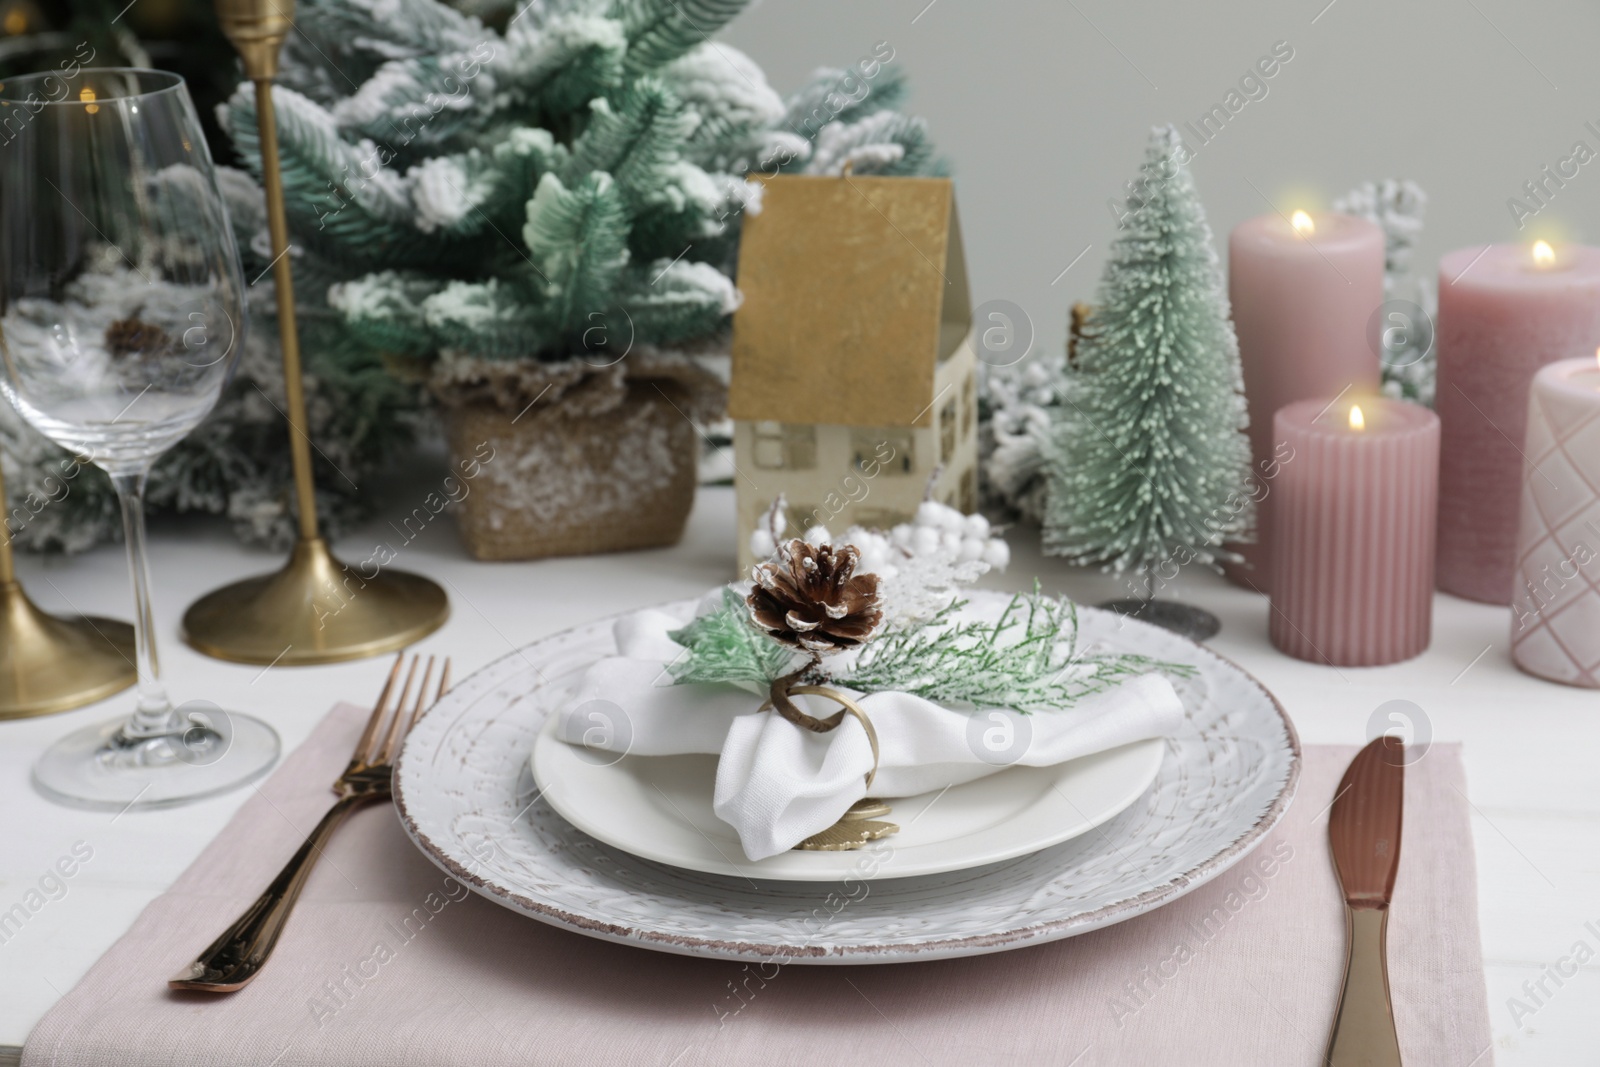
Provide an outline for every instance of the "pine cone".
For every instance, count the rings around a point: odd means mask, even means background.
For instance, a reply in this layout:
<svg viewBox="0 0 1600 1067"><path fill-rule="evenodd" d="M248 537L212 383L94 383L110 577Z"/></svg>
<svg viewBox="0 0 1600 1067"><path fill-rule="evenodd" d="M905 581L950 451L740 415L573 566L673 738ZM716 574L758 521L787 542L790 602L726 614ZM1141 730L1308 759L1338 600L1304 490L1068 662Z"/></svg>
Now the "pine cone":
<svg viewBox="0 0 1600 1067"><path fill-rule="evenodd" d="M882 620L876 574L854 574L860 556L855 546L812 546L796 538L780 548L777 559L754 567L752 575L755 585L747 599L754 622L781 643L814 653L836 652L863 643Z"/></svg>

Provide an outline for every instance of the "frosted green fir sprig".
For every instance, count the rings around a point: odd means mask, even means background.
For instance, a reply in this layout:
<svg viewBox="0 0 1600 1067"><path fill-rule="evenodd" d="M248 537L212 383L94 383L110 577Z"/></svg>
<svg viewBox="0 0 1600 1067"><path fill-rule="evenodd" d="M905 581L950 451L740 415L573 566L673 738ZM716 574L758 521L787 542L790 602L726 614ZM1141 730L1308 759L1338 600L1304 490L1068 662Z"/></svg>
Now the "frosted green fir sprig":
<svg viewBox="0 0 1600 1067"><path fill-rule="evenodd" d="M834 680L861 691L898 691L914 694L944 705L963 701L984 708L1006 707L1022 713L1065 710L1084 698L1109 689L1130 678L1157 670L1187 678L1194 668L1133 653L1090 653L1079 648L1077 607L1071 600L1043 595L1036 586L1034 593L1015 595L996 621L956 621L965 601L955 601L925 625L887 633L867 645L851 669Z"/></svg>
<svg viewBox="0 0 1600 1067"><path fill-rule="evenodd" d="M1090 653L1079 648L1077 607L1071 600L1046 596L1036 587L1034 593L1016 595L996 621L958 619L967 601L956 600L923 624L883 632L868 642L853 662L830 674L825 662L817 666L818 679L864 692L905 691L947 706L961 702L984 708L1007 707L1022 713L1063 710L1135 676L1156 671L1188 678L1194 668L1133 653ZM796 669L804 658L754 626L744 599L731 589L724 589L722 606L669 635L686 653L667 667L675 683L748 683L765 686Z"/></svg>

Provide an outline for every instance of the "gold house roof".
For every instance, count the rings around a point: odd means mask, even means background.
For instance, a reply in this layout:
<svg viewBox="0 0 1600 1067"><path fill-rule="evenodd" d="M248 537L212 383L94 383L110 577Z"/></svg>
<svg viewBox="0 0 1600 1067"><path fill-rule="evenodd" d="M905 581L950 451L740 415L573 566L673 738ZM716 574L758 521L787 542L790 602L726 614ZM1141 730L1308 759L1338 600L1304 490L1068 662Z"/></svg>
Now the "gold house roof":
<svg viewBox="0 0 1600 1067"><path fill-rule="evenodd" d="M847 176L773 176L765 179L761 210L744 218L737 283L744 300L734 316L729 414L736 419L826 424L925 426L931 424L936 365L956 350L971 329L970 299L952 184L949 179Z"/></svg>

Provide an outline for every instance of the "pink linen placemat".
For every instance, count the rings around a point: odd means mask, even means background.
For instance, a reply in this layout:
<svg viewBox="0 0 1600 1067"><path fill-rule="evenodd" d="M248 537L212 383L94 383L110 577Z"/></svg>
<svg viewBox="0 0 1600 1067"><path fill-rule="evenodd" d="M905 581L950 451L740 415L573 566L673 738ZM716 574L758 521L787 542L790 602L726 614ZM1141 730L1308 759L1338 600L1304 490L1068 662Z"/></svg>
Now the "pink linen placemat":
<svg viewBox="0 0 1600 1067"><path fill-rule="evenodd" d="M1154 913L1080 937L995 955L892 965L829 967L755 965L680 957L591 939L525 918L467 892L412 847L388 804L359 811L332 841L268 967L246 990L222 997L170 993L164 985L255 897L332 801L328 786L344 765L366 712L341 704L245 804L221 835L37 1027L24 1048L23 1067L201 1067L601 1064L962 1064L1056 1063L1075 1067L1182 1062L1193 1067L1319 1065L1342 975L1343 918L1326 844L1327 807L1355 747L1308 746L1297 799L1279 826L1249 857L1208 885ZM1492 1062L1465 778L1457 745L1436 745L1407 770L1405 835L1390 931L1391 980L1407 1067L1486 1067Z"/></svg>

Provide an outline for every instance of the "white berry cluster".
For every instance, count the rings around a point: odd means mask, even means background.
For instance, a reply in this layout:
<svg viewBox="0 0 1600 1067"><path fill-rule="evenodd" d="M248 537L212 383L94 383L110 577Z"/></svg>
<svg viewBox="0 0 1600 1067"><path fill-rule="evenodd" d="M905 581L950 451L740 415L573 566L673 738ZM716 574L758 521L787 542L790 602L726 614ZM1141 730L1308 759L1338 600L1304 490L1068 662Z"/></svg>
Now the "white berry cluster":
<svg viewBox="0 0 1600 1067"><path fill-rule="evenodd" d="M990 523L982 514L965 515L951 506L925 500L918 508L913 520L885 531L853 526L837 537L821 525L808 528L802 536L808 544L851 544L860 551L859 571L878 575L885 619L888 625L916 623L938 613L956 594L957 585L971 582L991 569L1003 571L1009 562L1009 546L993 534ZM773 556L786 523L781 498L765 522L753 532L750 544L753 555L762 560Z"/></svg>
<svg viewBox="0 0 1600 1067"><path fill-rule="evenodd" d="M1003 571L1009 562L1009 547L1005 541L992 535L990 521L981 514L965 515L953 507L933 501L926 501L919 505L913 522L896 526L888 533L887 542L918 557L940 554L956 562L981 561L990 568ZM889 562L886 545L884 563ZM863 545L864 563L868 557Z"/></svg>

